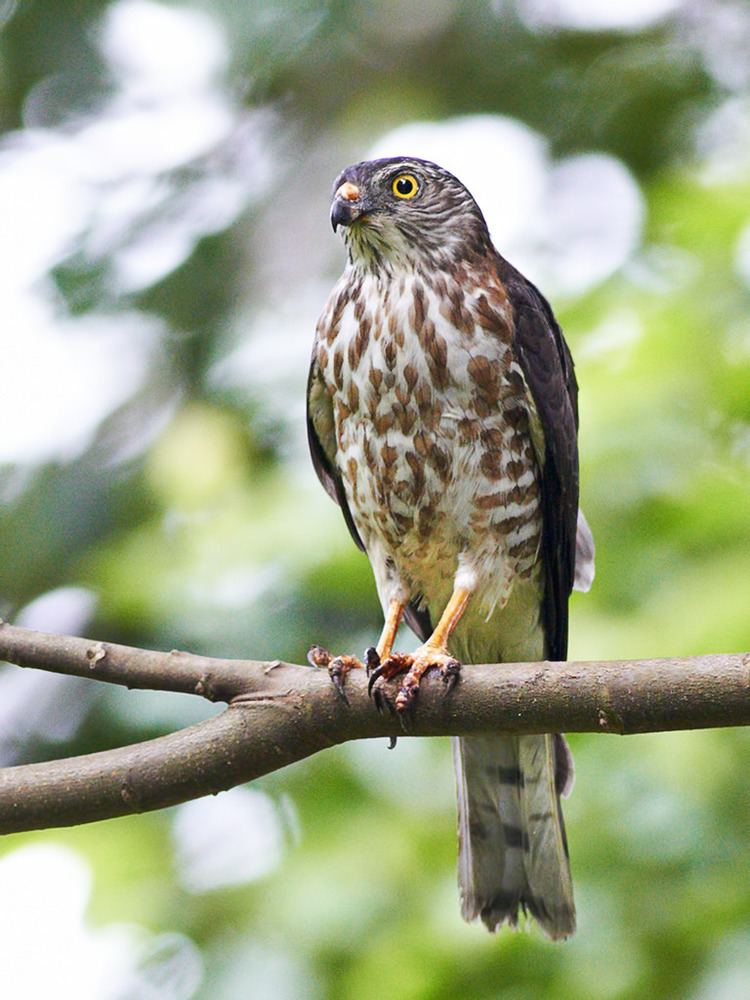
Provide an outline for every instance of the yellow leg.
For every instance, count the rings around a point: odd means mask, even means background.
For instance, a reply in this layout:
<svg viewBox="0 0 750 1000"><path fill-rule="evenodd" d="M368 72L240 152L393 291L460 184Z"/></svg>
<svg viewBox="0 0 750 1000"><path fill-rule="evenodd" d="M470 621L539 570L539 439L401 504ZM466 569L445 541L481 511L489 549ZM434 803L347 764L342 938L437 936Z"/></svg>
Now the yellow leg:
<svg viewBox="0 0 750 1000"><path fill-rule="evenodd" d="M459 623L473 592L465 588L456 588L430 638L412 654L389 654L379 661L380 665L371 673L368 688L371 692L377 680L381 677L386 681L405 673L394 705L398 711L405 711L413 707L422 677L430 668L438 668L449 692L458 680L460 665L448 651L448 639ZM403 608L398 613L391 604L381 640L391 644ZM382 701L382 692L374 690L376 701Z"/></svg>
<svg viewBox="0 0 750 1000"><path fill-rule="evenodd" d="M379 663L390 657L396 635L404 610L404 604L395 599L390 601L387 611L383 628L376 647Z"/></svg>
<svg viewBox="0 0 750 1000"><path fill-rule="evenodd" d="M418 653L429 650L447 654L447 645L450 636L460 622L473 592L465 588L456 588L453 592L449 601L439 621L432 634Z"/></svg>

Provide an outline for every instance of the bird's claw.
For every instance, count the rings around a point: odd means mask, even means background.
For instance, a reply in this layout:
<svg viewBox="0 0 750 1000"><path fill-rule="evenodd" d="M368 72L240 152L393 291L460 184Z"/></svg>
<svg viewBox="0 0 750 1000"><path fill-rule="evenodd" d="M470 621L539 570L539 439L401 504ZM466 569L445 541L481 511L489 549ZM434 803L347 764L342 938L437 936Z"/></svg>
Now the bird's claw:
<svg viewBox="0 0 750 1000"><path fill-rule="evenodd" d="M373 696L373 687L376 682L384 673L384 665L382 664L373 669L369 674L368 685L368 695Z"/></svg>
<svg viewBox="0 0 750 1000"><path fill-rule="evenodd" d="M395 708L392 700L389 696L387 688L383 686L376 686L372 692L372 696L374 704L379 714L384 715L388 714L392 716L395 714Z"/></svg>
<svg viewBox="0 0 750 1000"><path fill-rule="evenodd" d="M379 714L384 716L386 710L393 711L392 707L381 688L377 688L372 694L374 704Z"/></svg>
<svg viewBox="0 0 750 1000"><path fill-rule="evenodd" d="M333 658L330 652L320 645L314 644L308 649L307 658L309 664L314 667L328 667Z"/></svg>
<svg viewBox="0 0 750 1000"><path fill-rule="evenodd" d="M366 674L370 678L371 673L379 667L381 663L380 657L376 648L371 646L366 649L364 654ZM371 685L368 685L368 693L369 693Z"/></svg>
<svg viewBox="0 0 750 1000"><path fill-rule="evenodd" d="M426 672L432 669L438 669L447 695L455 688L460 676L461 665L459 661L444 652L427 647L417 651L413 655L394 654L378 666L369 675L368 690L380 711L386 706L400 714L405 719L413 714L422 678ZM387 681L404 674L393 704L388 698L382 686L374 687L379 678L383 678Z"/></svg>
<svg viewBox="0 0 750 1000"><path fill-rule="evenodd" d="M394 653L382 661L375 647L367 647L364 656L364 664L354 656L348 655L333 656L328 650L318 645L312 645L307 655L308 662L314 667L326 667L337 694L346 705L350 704L345 689L345 678L351 670L364 667L368 676L368 695L372 697L376 708L382 715L386 712L399 714L404 725L413 715L422 677L429 669L438 669L447 696L455 687L460 677L461 663L447 653L429 646L422 647L413 654ZM394 701L390 699L384 685L375 686L381 678L386 682L404 674Z"/></svg>
<svg viewBox="0 0 750 1000"><path fill-rule="evenodd" d="M327 667L330 679L338 695L346 705L350 704L344 685L346 677L352 669L362 668L363 665L359 659L351 655L346 654L333 657L329 651L318 645L312 645L308 651L307 658L309 663L314 667Z"/></svg>
<svg viewBox="0 0 750 1000"><path fill-rule="evenodd" d="M343 657L339 656L331 660L328 666L328 671L330 679L337 693L343 702L348 706L350 703L344 688L344 679L350 668L346 667Z"/></svg>
<svg viewBox="0 0 750 1000"><path fill-rule="evenodd" d="M413 714L417 696L419 692L422 676L430 669L438 669L442 682L445 687L444 696L450 693L458 682L460 675L461 663L456 659L444 654L439 654L429 658L431 662L425 662L426 658L418 657L404 678L396 698L395 706L397 711Z"/></svg>
<svg viewBox="0 0 750 1000"><path fill-rule="evenodd" d="M460 674L462 665L459 660L451 659L441 668L441 678L445 687L444 696L447 696L456 686L460 678Z"/></svg>
<svg viewBox="0 0 750 1000"><path fill-rule="evenodd" d="M369 675L368 688L368 694L373 695L373 688L378 679L382 677L387 681L410 669L412 658L411 656L397 653L393 654L385 660L381 662L379 656L375 653L378 662L371 671Z"/></svg>

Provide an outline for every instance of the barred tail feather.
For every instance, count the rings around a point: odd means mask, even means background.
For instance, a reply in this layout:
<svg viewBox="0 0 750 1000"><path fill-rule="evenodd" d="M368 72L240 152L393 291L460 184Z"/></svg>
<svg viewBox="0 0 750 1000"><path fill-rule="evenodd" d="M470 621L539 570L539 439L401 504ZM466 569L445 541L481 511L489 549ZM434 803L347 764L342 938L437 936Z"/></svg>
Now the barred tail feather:
<svg viewBox="0 0 750 1000"><path fill-rule="evenodd" d="M469 921L480 918L492 932L505 922L517 926L519 910L532 914L552 939L569 937L575 930L575 909L560 795L568 792L572 783L572 758L562 735L523 736L499 735L457 739L453 741L458 791L459 860L459 881L463 917Z"/></svg>

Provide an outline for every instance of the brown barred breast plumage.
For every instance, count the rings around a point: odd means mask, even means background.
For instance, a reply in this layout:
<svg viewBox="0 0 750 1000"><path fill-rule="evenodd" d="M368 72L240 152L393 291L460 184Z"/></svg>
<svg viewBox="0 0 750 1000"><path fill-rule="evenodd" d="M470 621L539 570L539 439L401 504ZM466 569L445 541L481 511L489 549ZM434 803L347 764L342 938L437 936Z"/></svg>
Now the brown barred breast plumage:
<svg viewBox="0 0 750 1000"><path fill-rule="evenodd" d="M376 551L393 563L410 591L435 605L449 596L459 554L474 567L482 580L477 597L486 614L505 601L512 579L531 577L538 562L541 528L538 470L530 434L534 407L513 352L509 307L501 285L471 284L462 270L438 275L439 292L429 276L405 275L393 283L376 274L347 275L320 322L316 358L319 375L331 400L336 442L335 463L344 485L348 505L370 559Z"/></svg>

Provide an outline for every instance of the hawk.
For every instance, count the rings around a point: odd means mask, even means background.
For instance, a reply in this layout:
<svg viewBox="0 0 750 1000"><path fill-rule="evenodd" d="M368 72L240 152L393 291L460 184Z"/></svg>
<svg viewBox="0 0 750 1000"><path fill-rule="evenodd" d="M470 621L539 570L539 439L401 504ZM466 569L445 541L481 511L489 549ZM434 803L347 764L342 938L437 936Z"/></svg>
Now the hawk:
<svg viewBox="0 0 750 1000"><path fill-rule="evenodd" d="M369 557L386 622L376 648L365 653L371 681L400 677L395 709L411 710L424 672L436 667L450 688L461 663L566 659L569 596L574 584L586 590L593 576L593 538L578 508L577 389L571 356L547 300L493 246L483 214L463 183L443 168L418 158L400 157L361 162L345 169L335 181L331 213L333 229L342 228L349 259L317 325L308 384L308 431L312 460L322 485L340 507L355 542ZM462 914L469 921L480 918L491 932L528 911L552 939L568 937L575 930L575 908L560 798L571 789L573 761L563 736L497 734L453 739L458 794L459 874ZM328 666L340 692L346 672L361 663L351 656L333 658L321 647L312 647L311 661ZM403 617L423 643L412 655L394 653L392 645Z"/></svg>

